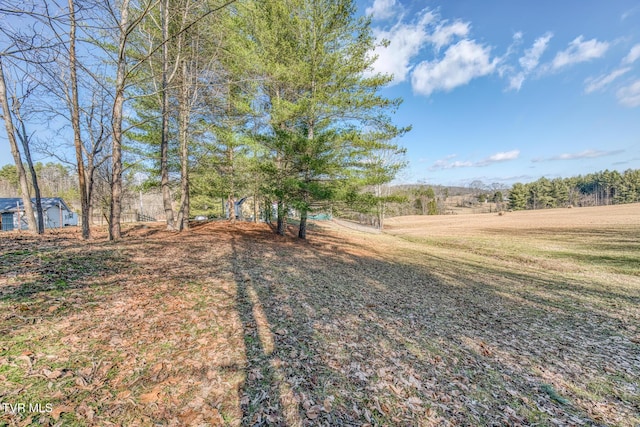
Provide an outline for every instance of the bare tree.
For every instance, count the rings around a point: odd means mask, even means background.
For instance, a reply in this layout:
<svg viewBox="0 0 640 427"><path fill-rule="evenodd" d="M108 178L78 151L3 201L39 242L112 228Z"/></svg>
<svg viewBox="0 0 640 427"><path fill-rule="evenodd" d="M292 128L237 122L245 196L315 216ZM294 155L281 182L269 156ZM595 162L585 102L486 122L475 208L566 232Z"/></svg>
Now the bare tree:
<svg viewBox="0 0 640 427"><path fill-rule="evenodd" d="M86 177L82 138L80 123L80 110L78 90L77 62L76 51L76 21L74 0L68 0L69 24L69 42L68 46L69 58L70 84L71 91L68 104L70 109L72 126L74 134L74 142L81 206L82 228L82 236L84 240L90 238L90 194L91 186L88 185Z"/></svg>
<svg viewBox="0 0 640 427"><path fill-rule="evenodd" d="M44 234L44 217L43 213L40 188L37 175L34 166L31 154L30 141L31 137L27 131L25 121L22 114L23 101L27 99L34 88L28 81L23 80L21 84L24 89L21 97L18 96L17 89L12 92L12 102L11 106L13 117L16 122L17 128L15 129L16 135L21 142L24 153L24 155L31 178L31 184L34 191L36 211L37 234Z"/></svg>
<svg viewBox="0 0 640 427"><path fill-rule="evenodd" d="M131 8L131 0L123 0L118 4L108 4L108 12L116 20L117 42L115 59L116 73L114 92L115 93L112 111L112 168L111 191L109 226L109 240L121 240L121 218L123 183L122 179L123 173L122 148L123 142L123 112L125 100L125 89L131 75L131 69L129 69L128 43L132 34L143 19L157 2L149 1L136 8L137 15L130 16Z"/></svg>
<svg viewBox="0 0 640 427"><path fill-rule="evenodd" d="M375 150L370 154L366 163L366 170L365 174L375 199L375 210L377 226L381 231L384 227L384 223L386 207L390 197L389 184L395 176L406 164L405 156L406 150L402 148L390 146Z"/></svg>
<svg viewBox="0 0 640 427"><path fill-rule="evenodd" d="M27 131L24 105L26 101L36 90L40 84L33 76L34 72L33 67L48 63L50 59L46 52L56 44L46 35L41 34L36 25L43 15L35 6L26 4L6 11L5 13L22 18L26 16L35 19L17 29L4 25L0 30L9 42L9 48L0 54L0 58L5 57L13 57L12 68L15 79L15 85L11 93L7 88L7 80L4 68L2 70L2 99L5 123L7 127L7 133L13 150L12 139L16 144L15 149L14 160L23 159L18 149L16 139L20 140L23 150L24 160L27 164L35 197L37 215L32 219L37 220L33 229L40 234L44 232L44 221L38 179L35 171L31 154L31 136ZM33 215L30 197L24 200L29 228L32 229L30 214ZM20 174L20 170L25 170L21 160L16 165ZM29 191L23 191L23 198L29 196Z"/></svg>
<svg viewBox="0 0 640 427"><path fill-rule="evenodd" d="M90 127L95 120L94 114L98 111L104 115L104 109L95 109L95 95L90 95L93 99L82 104L80 97L80 89L89 94L99 91L105 99L109 98L99 77L91 71L89 62L82 64L76 53L78 22L76 15L76 0L67 0L66 5L55 0L37 2L22 13L41 25L37 28L33 26L33 34L45 33L50 43L46 48L29 50L29 56L26 60L35 65L31 78L36 80L38 84L46 88L46 92L41 94L40 104L43 113L53 119L61 117L71 125L75 155L75 162L67 160L65 151L60 149L59 144L40 143L39 150L48 155L73 166L77 172L79 197L81 205L82 237L86 239L90 237L90 227L91 195L93 178L92 173L96 166L95 162L105 161L96 156L101 150L101 145L109 134L102 129L100 136L96 139L88 127L83 127L83 117L87 116L86 125ZM81 3L87 7L91 4Z"/></svg>
<svg viewBox="0 0 640 427"><path fill-rule="evenodd" d="M33 210L26 173L22 161L16 137L16 132L8 99L5 76L3 66L3 58L0 54L0 103L2 107L2 117L5 123L5 127L11 150L16 166L25 212L27 219L29 230L33 232L37 232L37 226Z"/></svg>

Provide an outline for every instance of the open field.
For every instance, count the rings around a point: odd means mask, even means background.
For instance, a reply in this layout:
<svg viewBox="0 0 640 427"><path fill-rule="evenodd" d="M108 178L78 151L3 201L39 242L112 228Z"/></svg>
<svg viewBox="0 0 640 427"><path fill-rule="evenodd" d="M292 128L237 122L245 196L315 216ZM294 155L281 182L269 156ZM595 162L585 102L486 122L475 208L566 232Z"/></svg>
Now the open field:
<svg viewBox="0 0 640 427"><path fill-rule="evenodd" d="M7 233L0 236L0 425L141 426L239 425L414 426L481 425L640 426L640 205L467 216L389 218L387 234L366 234L326 222L311 229L309 243L275 236L266 224L203 223L186 234L169 233L154 225L130 228L122 242L109 244L103 236L83 243L75 230L38 237ZM21 402L26 409L11 412Z"/></svg>

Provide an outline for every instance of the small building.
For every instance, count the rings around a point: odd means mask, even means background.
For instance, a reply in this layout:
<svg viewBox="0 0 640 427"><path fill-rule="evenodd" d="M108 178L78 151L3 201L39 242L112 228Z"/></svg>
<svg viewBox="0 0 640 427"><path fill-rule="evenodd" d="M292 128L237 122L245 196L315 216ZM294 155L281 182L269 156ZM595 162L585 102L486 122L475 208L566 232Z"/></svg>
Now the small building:
<svg viewBox="0 0 640 427"><path fill-rule="evenodd" d="M41 198L45 228L61 228L67 226L78 226L78 215L72 211L64 201L60 198ZM24 213L24 207L22 198L0 198L0 209L1 231L9 231L17 229L27 229L28 225ZM31 200L34 211L37 217L35 205L35 197Z"/></svg>

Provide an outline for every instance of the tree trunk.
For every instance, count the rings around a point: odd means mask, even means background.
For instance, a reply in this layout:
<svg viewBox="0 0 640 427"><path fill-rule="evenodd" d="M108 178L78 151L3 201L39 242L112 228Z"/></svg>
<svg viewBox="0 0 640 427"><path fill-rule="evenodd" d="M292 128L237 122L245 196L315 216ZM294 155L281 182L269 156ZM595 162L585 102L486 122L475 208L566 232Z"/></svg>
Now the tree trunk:
<svg viewBox="0 0 640 427"><path fill-rule="evenodd" d="M119 39L117 67L117 73L115 87L115 96L112 117L112 136L113 140L112 155L112 176L109 227L109 240L118 240L122 238L121 231L122 175L122 126L123 116L124 94L126 79L126 50L127 34L129 22L128 15L128 0L124 0L121 6L121 19L119 25L120 34Z"/></svg>
<svg viewBox="0 0 640 427"><path fill-rule="evenodd" d="M167 226L170 231L175 229L174 219L171 194L169 186L168 155L169 119L169 101L167 92L168 88L168 43L164 42L168 39L168 29L169 11L168 0L163 0L161 4L162 14L162 38L163 42L162 49L162 86L161 90L162 104L162 131L160 149L160 155L161 183L163 202Z"/></svg>
<svg viewBox="0 0 640 427"><path fill-rule="evenodd" d="M30 149L28 139L28 135L26 131L25 125L17 110L17 104L14 102L15 113L19 123L20 123L21 129L18 133L19 139L21 140L25 156L25 159L30 172L31 182L34 191L36 211L35 213L36 225L36 230L38 234L44 234L44 216L42 206L41 195L37 175L35 170L30 152Z"/></svg>
<svg viewBox="0 0 640 427"><path fill-rule="evenodd" d="M44 217L42 208L41 195L37 175L33 163L30 151L29 143L29 139L25 123L21 115L21 105L16 95L14 93L12 107L13 111L13 115L19 127L14 129L24 151L24 155L29 171L31 183L34 193L36 212L35 211L36 227L37 234L44 234Z"/></svg>
<svg viewBox="0 0 640 427"><path fill-rule="evenodd" d="M256 223L258 222L258 216L259 208L258 201L257 192L254 192L253 201L253 222Z"/></svg>
<svg viewBox="0 0 640 427"><path fill-rule="evenodd" d="M89 188L86 182L85 164L83 158L79 111L76 53L75 49L76 35L76 24L75 17L74 0L68 0L70 26L69 37L69 59L71 94L71 106L70 104L72 126L74 133L74 143L76 158L78 177L80 195L82 224L82 239L90 239L90 211Z"/></svg>
<svg viewBox="0 0 640 427"><path fill-rule="evenodd" d="M15 130L12 119L11 111L9 107L5 80L2 63L2 58L0 55L0 102L2 105L2 109L7 135L10 145L11 152L13 156L20 185L21 193L22 197L29 230L35 233L37 230L37 226L31 201L26 173L22 161L17 143ZM20 219L19 221L19 230L20 228Z"/></svg>
<svg viewBox="0 0 640 427"><path fill-rule="evenodd" d="M279 199L278 203L277 214L277 234L284 236L286 231L286 208L283 201Z"/></svg>
<svg viewBox="0 0 640 427"><path fill-rule="evenodd" d="M182 85L180 94L179 113L179 128L180 150L181 172L181 192L180 209L178 215L178 226L180 230L189 230L190 201L189 196L189 178L188 157L189 153L188 146L189 104L189 87L187 75L188 71L186 61L183 61L182 74Z"/></svg>
<svg viewBox="0 0 640 427"><path fill-rule="evenodd" d="M300 223L299 227L298 236L301 239L306 239L307 222L307 218L308 214L307 210L302 210L301 213Z"/></svg>
<svg viewBox="0 0 640 427"><path fill-rule="evenodd" d="M95 167L94 163L93 156L90 156L87 162L89 166L87 170L85 170L86 176L87 211L86 213L87 221L93 223L93 214L94 208L92 199L93 197L93 191L95 179ZM83 211L82 216L83 223L85 219L85 215ZM90 238L90 225L88 225L89 234L87 238Z"/></svg>
<svg viewBox="0 0 640 427"><path fill-rule="evenodd" d="M228 209L229 216L228 220L233 223L234 223L236 218L234 206L234 200L232 194L229 194L227 198L227 211Z"/></svg>
<svg viewBox="0 0 640 427"><path fill-rule="evenodd" d="M265 221L268 225L272 223L272 204L271 200L265 198L264 203L264 213Z"/></svg>
<svg viewBox="0 0 640 427"><path fill-rule="evenodd" d="M378 203L377 216L377 224L379 229L382 230L384 226L384 222L385 208L386 203L383 201L379 201Z"/></svg>
<svg viewBox="0 0 640 427"><path fill-rule="evenodd" d="M235 172L234 165L234 153L233 146L230 141L227 147L227 159L229 167L230 187L229 191L228 200L229 220L233 223L236 219L234 201L235 188L234 181L235 178L234 173Z"/></svg>

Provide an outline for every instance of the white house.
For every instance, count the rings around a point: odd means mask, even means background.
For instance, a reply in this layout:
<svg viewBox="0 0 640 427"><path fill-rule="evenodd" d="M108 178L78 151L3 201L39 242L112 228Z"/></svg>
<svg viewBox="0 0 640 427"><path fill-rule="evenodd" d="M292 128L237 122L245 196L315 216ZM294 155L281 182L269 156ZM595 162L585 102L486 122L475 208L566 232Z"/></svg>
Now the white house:
<svg viewBox="0 0 640 427"><path fill-rule="evenodd" d="M78 222L78 215L72 211L61 198L42 198L41 201L43 211L44 223L45 228L59 228L67 226L77 226ZM9 231L17 229L27 229L28 227L24 212L24 207L22 198L0 198L0 209L1 227L2 231ZM35 197L31 200L35 215L37 215L35 204Z"/></svg>

